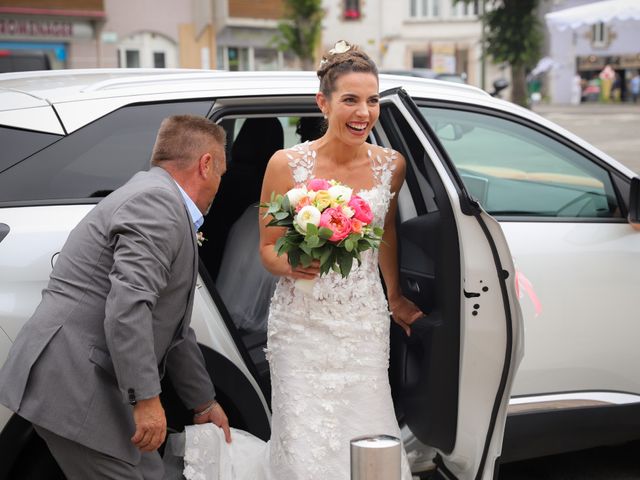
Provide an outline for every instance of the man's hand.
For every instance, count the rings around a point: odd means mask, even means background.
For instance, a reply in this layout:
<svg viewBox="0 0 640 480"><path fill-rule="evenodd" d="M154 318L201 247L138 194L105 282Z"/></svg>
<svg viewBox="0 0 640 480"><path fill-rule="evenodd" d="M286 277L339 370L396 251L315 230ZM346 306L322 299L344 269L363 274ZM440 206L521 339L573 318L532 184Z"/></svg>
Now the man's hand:
<svg viewBox="0 0 640 480"><path fill-rule="evenodd" d="M158 396L151 398L138 401L133 410L134 421L136 426L136 430L134 435L131 439L132 443L139 449L144 452L151 452L157 450L165 440L167 428L165 413Z"/></svg>
<svg viewBox="0 0 640 480"><path fill-rule="evenodd" d="M225 439L227 443L231 443L231 436L229 424L226 414L220 405L216 402L208 413L203 415L194 415L194 424L202 424L210 422L221 428L225 435ZM204 408L197 409L196 412L204 410Z"/></svg>

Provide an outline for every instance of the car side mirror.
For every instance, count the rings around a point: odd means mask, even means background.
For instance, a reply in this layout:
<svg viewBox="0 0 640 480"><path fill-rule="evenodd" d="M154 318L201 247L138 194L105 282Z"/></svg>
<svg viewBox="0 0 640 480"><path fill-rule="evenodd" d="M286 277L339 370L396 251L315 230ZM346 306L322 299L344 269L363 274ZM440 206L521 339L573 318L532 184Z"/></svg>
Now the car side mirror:
<svg viewBox="0 0 640 480"><path fill-rule="evenodd" d="M493 91L489 94L492 96L497 96L502 90L506 89L509 85L509 81L503 78L498 78L500 79L496 79L493 83Z"/></svg>
<svg viewBox="0 0 640 480"><path fill-rule="evenodd" d="M635 226L640 226L640 177L636 176L637 177L632 178L631 183L629 203L629 213L628 218L629 222Z"/></svg>

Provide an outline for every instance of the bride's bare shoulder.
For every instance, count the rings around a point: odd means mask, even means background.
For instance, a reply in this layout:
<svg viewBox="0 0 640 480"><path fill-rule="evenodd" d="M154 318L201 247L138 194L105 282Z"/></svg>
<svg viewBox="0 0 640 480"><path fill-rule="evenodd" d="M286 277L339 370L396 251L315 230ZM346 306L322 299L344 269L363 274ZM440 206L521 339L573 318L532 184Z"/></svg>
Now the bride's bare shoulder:
<svg viewBox="0 0 640 480"><path fill-rule="evenodd" d="M278 175L286 174L290 171L292 159L292 153L290 149L282 149L276 151L271 157L268 163L267 168L267 172Z"/></svg>

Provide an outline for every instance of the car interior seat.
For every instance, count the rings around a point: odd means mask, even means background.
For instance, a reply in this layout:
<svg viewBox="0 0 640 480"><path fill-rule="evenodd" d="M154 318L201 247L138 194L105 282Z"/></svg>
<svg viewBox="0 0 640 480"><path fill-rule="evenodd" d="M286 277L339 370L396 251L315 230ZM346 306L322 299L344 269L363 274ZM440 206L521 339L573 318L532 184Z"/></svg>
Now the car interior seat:
<svg viewBox="0 0 640 480"><path fill-rule="evenodd" d="M228 235L233 224L249 206L259 202L263 176L268 162L272 155L284 146L284 135L282 125L277 117L267 118L246 118L238 134L230 149L230 154L227 160L227 171L223 177L218 191L202 229L207 241L200 250L200 256L213 280L217 278Z"/></svg>

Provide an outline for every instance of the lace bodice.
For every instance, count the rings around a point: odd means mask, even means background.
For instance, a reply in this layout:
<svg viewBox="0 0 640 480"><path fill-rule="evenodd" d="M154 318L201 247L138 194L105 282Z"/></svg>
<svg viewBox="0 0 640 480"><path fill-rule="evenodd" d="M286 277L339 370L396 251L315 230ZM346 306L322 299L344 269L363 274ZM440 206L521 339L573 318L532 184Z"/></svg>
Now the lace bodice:
<svg viewBox="0 0 640 480"><path fill-rule="evenodd" d="M353 310L372 307L371 302L372 298L384 300L384 295L379 295L378 266L378 250L369 250L362 255L362 264L358 266L355 262L351 273L347 278L343 278L335 272L331 272L319 278L313 290L314 298L333 304L350 305ZM374 181L374 186L370 189L365 189L355 192L370 204L374 216L373 224L382 227L393 195L391 191L391 182L397 153L389 149L378 149L382 152L374 155L370 147L366 153L370 159L371 169L370 173ZM312 142L305 142L292 147L286 153L296 186L303 184L314 178L314 169L317 155ZM282 279L280 289L293 288L293 282L289 279ZM378 311L387 309L385 302L376 302L374 306ZM275 295L274 300L285 298L281 295Z"/></svg>
<svg viewBox="0 0 640 480"><path fill-rule="evenodd" d="M390 199L394 196L391 192L391 182L397 154L394 150L383 148L381 154L373 154L370 147L367 153L371 163L371 174L375 183L373 189L356 191L356 193L369 201L375 216L375 223L382 227ZM286 153L293 178L297 186L304 184L315 177L314 170L317 153L313 148L313 142L307 141L290 148Z"/></svg>

